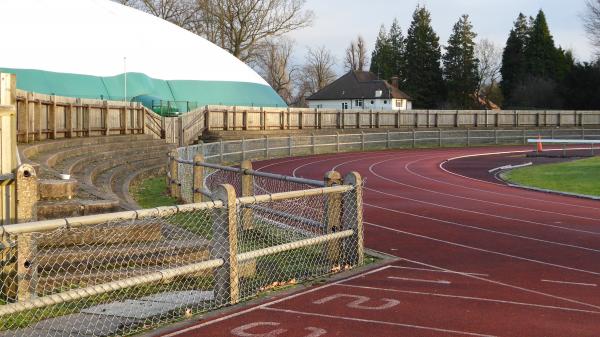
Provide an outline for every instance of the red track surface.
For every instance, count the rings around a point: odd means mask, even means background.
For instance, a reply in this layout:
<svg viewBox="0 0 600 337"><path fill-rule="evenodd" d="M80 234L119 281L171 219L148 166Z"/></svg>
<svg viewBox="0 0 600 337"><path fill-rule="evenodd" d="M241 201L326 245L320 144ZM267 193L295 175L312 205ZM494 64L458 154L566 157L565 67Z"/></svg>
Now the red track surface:
<svg viewBox="0 0 600 337"><path fill-rule="evenodd" d="M395 151L344 154L275 160L259 163L264 170L317 179L326 171L335 169L341 172L358 171L365 177L365 238L367 247L400 257L400 261L360 275L273 301L172 333L167 336L464 336L600 336L600 202L522 190L460 176L439 167L448 158L479 153L520 150L513 147L502 149L496 148ZM450 163L462 173L469 173L470 168L457 162ZM503 160L496 156L479 158L494 164Z"/></svg>

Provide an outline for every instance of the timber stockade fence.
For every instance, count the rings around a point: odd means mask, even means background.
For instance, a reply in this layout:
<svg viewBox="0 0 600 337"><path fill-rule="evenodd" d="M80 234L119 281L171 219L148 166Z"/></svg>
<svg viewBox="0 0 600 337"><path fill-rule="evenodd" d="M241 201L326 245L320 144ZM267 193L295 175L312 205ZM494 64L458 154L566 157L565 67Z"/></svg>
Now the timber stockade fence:
<svg viewBox="0 0 600 337"><path fill-rule="evenodd" d="M236 131L319 130L368 129L477 128L590 127L600 127L600 111L546 110L408 110L404 111L312 109L304 108L272 108L207 105L176 117L160 116L139 103L90 99L82 99L40 94L16 90L17 141L24 143L49 139L139 133L147 133L181 146L189 145L197 141L204 131Z"/></svg>
<svg viewBox="0 0 600 337"><path fill-rule="evenodd" d="M362 184L360 176L355 172L342 177L336 172L330 172L322 182L294 182L292 177L275 176L252 182L243 179L243 192L239 197L242 181L219 185L214 179L203 189L210 190L210 200L177 206L2 226L0 230L2 241L0 308L0 336L34 336L126 335L252 298L263 292L352 268L363 263ZM267 191L272 186L280 186L278 190Z"/></svg>

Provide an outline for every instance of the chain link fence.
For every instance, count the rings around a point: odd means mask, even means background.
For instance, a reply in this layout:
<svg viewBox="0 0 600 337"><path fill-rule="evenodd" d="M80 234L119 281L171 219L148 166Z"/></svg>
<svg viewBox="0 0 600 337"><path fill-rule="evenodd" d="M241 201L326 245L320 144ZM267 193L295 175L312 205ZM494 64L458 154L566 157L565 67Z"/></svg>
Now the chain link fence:
<svg viewBox="0 0 600 337"><path fill-rule="evenodd" d="M199 313L244 301L266 291L334 273L360 265L363 259L362 218L362 183L358 174L352 173L324 187L297 185L297 189L277 185L261 186L260 178L253 182L255 189L249 194L241 180L237 188L224 182L237 182L216 170L207 177L211 200L186 205L5 226L0 227L2 241L0 305L0 336L117 336L128 335ZM281 188L286 192L263 194L254 192Z"/></svg>

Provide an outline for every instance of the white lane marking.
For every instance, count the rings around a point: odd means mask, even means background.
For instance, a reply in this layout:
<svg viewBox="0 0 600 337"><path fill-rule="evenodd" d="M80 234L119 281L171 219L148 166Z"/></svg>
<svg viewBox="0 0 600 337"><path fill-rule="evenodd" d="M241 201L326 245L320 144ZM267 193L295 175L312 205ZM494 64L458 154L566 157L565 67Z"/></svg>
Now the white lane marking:
<svg viewBox="0 0 600 337"><path fill-rule="evenodd" d="M384 310L389 309L398 305L400 301L394 299L382 298L378 300L385 303L378 306L364 305L368 302L371 302L371 298L366 296L349 294L337 293L318 300L311 302L314 304L322 304L341 298L349 298L353 301L346 303L347 307L356 309L365 310Z"/></svg>
<svg viewBox="0 0 600 337"><path fill-rule="evenodd" d="M600 314L600 311L595 311L572 308L539 304L522 302L503 300L487 298L468 296L455 295L435 293L424 292L394 289L347 284L338 284L337 286L372 290L394 292L418 295L434 296L437 297L452 298L478 301L499 303L542 308L586 313L595 314Z"/></svg>
<svg viewBox="0 0 600 337"><path fill-rule="evenodd" d="M426 283L445 284L451 284L451 282L446 280L430 280L424 279L410 278L391 276L386 277L389 279L391 279L405 281L423 282Z"/></svg>
<svg viewBox="0 0 600 337"><path fill-rule="evenodd" d="M597 287L598 285L594 283L585 283L577 282L561 281L555 280L541 279L542 282L555 283L559 284L576 285L580 286Z"/></svg>
<svg viewBox="0 0 600 337"><path fill-rule="evenodd" d="M577 218L588 220L598 220L597 218L593 218L577 215L545 210L537 208L534 208L502 203L463 196L433 190L395 181L398 185L399 184L428 192L452 197L467 200L501 206L506 207L550 214L554 214L568 217ZM450 183L445 182L432 178L426 177L411 170L410 166L425 159L420 159L404 164L405 171L412 175L414 175L425 179L450 185L455 185ZM471 188L464 186L460 186L468 189L483 192L487 192L491 193L490 191ZM536 201L546 202L542 200L538 200ZM505 187L507 185L503 184L501 185ZM432 158L424 158L428 160Z"/></svg>
<svg viewBox="0 0 600 337"><path fill-rule="evenodd" d="M494 230L475 226L467 225L460 223L426 216L412 213L405 212L380 206L375 205L367 203L364 203L365 206L376 208L399 214L407 215L438 222L455 226L467 228L512 237L540 242L548 244L561 246L589 251L597 253L600 253L600 250L595 249L591 248L568 244L546 240L540 239L534 237L526 236L504 232ZM374 190L374 192L388 195L387 193Z"/></svg>
<svg viewBox="0 0 600 337"><path fill-rule="evenodd" d="M493 280L472 275L464 274L441 267L413 260L405 258L400 258L403 260L431 268L436 268L450 272L458 273L464 276L479 280L520 290L527 292L565 301L590 307L600 310L600 306L571 299L546 293ZM517 256L483 249L460 244L411 233L383 226L365 222L365 224L376 227L404 234L418 237L426 239L445 243L465 248L517 259L565 269L573 270L596 275L600 275L599 273L558 265L536 260L533 260Z"/></svg>
<svg viewBox="0 0 600 337"><path fill-rule="evenodd" d="M338 319L342 320L376 324L387 325L433 331L439 332L473 336L494 337L494 335L481 334L463 331L452 330L432 327L408 324L366 319L356 318L349 317L315 313L292 310L284 309L272 308L269 307L260 309L264 310L278 312L283 312L287 313L318 317Z"/></svg>
<svg viewBox="0 0 600 337"><path fill-rule="evenodd" d="M525 150L523 151L510 151L490 153L484 153L460 156L448 159L439 164L440 169L448 174L462 178L482 183L495 185L509 188L504 184L500 184L473 178L450 171L443 166L450 161L469 157L482 156L501 154L526 153L531 151ZM422 178L444 184L487 193L491 194L500 195L506 197L530 200L530 198L511 193L507 193L497 192L466 186L463 184L456 184L432 178L421 175L411 171L411 173ZM597 211L599 208L593 207L585 206L563 202L543 200L543 203L562 205L572 207L588 209Z"/></svg>
<svg viewBox="0 0 600 337"><path fill-rule="evenodd" d="M415 270L432 272L447 273L454 273L459 274L472 275L484 277L489 277L489 274L477 273L468 272L464 272L456 271L458 272L450 271L439 270L433 269L422 268L408 267L391 265L390 268L397 269L402 269Z"/></svg>
<svg viewBox="0 0 600 337"><path fill-rule="evenodd" d="M416 199L410 198L395 194L381 191L376 189L365 187L365 190L370 190L374 192L397 198L447 209L491 217L506 220L515 221L547 227L549 227L567 231L579 232L589 234L600 235L600 232L590 231L554 225L540 222L504 216L460 208ZM373 171L373 167L380 163L375 163L368 169L372 174L380 179L402 185L407 185L380 175ZM504 234L514 236L518 235L494 231L495 233ZM470 226L469 227L485 230L480 227ZM526 238L532 238L525 236L519 236L517 237ZM573 247L579 248L577 245Z"/></svg>
<svg viewBox="0 0 600 337"><path fill-rule="evenodd" d="M427 236L404 231L398 229L380 225L364 221L365 224L375 227L407 235L443 243L459 247L488 253L521 260L564 269L595 275L600 275L600 273L592 271L586 270L555 264L548 262L537 260L509 254L471 246L454 242L444 240ZM475 277L479 279L479 277L473 275L469 275L462 273L454 271L454 273L471 277Z"/></svg>
<svg viewBox="0 0 600 337"><path fill-rule="evenodd" d="M359 274L348 278L303 291L275 300L271 301L234 313L227 315L196 325L162 336L163 337L170 337L175 336L206 326L236 317L259 309L266 308L270 305L278 304L278 303L320 290L348 281L359 278L388 269L390 265L384 266Z"/></svg>

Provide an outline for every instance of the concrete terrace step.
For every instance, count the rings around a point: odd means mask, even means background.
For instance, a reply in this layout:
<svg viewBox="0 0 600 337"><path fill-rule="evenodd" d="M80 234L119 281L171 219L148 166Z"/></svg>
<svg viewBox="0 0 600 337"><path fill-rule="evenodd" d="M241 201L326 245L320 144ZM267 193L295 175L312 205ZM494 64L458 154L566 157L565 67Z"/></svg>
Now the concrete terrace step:
<svg viewBox="0 0 600 337"><path fill-rule="evenodd" d="M78 183L75 179L64 180L48 179L38 179L38 192L40 200L48 200L71 199L76 196Z"/></svg>
<svg viewBox="0 0 600 337"><path fill-rule="evenodd" d="M172 150L175 147L173 145L162 143L164 144L149 147L128 149L119 149L119 150L97 153L92 156L87 154L80 156L70 158L61 162L59 168L61 172L73 175L83 171L85 167L89 167L92 163L99 165L114 165L119 164L132 158L158 154L163 154L166 161L168 152Z"/></svg>
<svg viewBox="0 0 600 337"><path fill-rule="evenodd" d="M35 162L37 157L39 154L50 151L55 151L70 147L86 147L92 145L115 143L122 143L139 140L150 140L154 138L150 135L117 135L108 137L104 136L66 139L54 140L48 140L41 142L24 145L18 145L22 155L22 159L26 158Z"/></svg>
<svg viewBox="0 0 600 337"><path fill-rule="evenodd" d="M116 196L121 199L119 195L114 192L114 182L120 177L124 177L150 166L161 165L161 164L166 166L166 161L164 157L160 156L161 157L147 158L140 158L137 160L126 162L116 166L112 166L95 177L93 184L95 187L106 193Z"/></svg>
<svg viewBox="0 0 600 337"><path fill-rule="evenodd" d="M81 147L82 146L71 147L65 148L59 151L53 151L44 153L39 156L37 160L39 163L48 167L55 167L57 163L72 157L87 155L90 157L97 153L107 152L118 149L141 149L149 147L164 145L165 144L164 140L137 140L135 141L131 141L124 143L112 143L93 145Z"/></svg>

